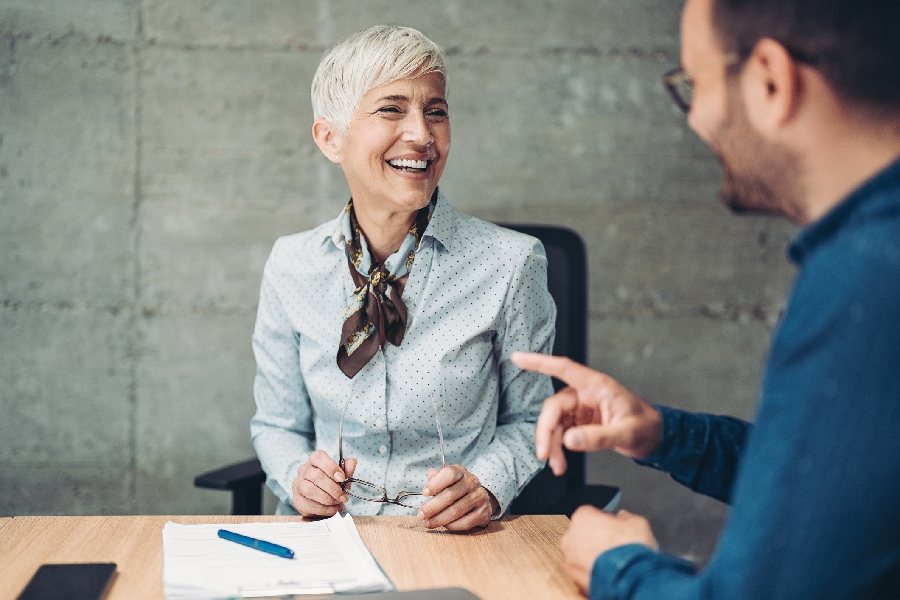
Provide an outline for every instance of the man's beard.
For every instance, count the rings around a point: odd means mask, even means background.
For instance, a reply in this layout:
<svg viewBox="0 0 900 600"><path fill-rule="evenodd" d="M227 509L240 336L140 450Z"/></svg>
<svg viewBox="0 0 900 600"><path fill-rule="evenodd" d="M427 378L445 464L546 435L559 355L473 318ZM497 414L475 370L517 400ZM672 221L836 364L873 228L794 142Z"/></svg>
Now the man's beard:
<svg viewBox="0 0 900 600"><path fill-rule="evenodd" d="M802 219L802 171L799 158L794 152L779 144L767 141L751 126L736 83L728 84L727 115L710 145L722 165L724 181L719 193L721 201L735 213L782 214L795 221Z"/></svg>

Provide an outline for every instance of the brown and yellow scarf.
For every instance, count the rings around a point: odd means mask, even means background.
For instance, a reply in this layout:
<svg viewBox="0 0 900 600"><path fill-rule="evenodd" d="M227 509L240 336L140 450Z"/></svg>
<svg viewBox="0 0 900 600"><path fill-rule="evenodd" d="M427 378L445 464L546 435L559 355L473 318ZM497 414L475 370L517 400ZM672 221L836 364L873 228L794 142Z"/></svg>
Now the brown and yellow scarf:
<svg viewBox="0 0 900 600"><path fill-rule="evenodd" d="M337 365L348 378L353 378L387 341L396 346L400 345L404 337L407 320L407 310L397 290L397 281L409 273L415 258L415 252L432 215L437 194L437 190L427 207L420 209L406 237L398 249L382 263L376 262L370 253L364 232L359 227L351 199L343 213L341 226L350 272L356 287L344 312L344 322L337 357Z"/></svg>

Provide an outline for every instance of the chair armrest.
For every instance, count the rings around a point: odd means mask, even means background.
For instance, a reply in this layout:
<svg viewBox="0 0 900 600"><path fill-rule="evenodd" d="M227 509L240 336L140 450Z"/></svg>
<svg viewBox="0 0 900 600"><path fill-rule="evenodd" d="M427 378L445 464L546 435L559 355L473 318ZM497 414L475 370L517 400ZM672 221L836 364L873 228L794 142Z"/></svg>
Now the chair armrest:
<svg viewBox="0 0 900 600"><path fill-rule="evenodd" d="M232 515L257 515L262 514L262 486L266 479L266 475L262 468L258 459L254 459L232 464L197 476L193 479L195 487L211 489L232 491Z"/></svg>
<svg viewBox="0 0 900 600"><path fill-rule="evenodd" d="M590 505L605 511L611 512L615 510L621 498L621 491L618 487L603 485L583 485L566 493L565 497L555 506L554 514L564 514L571 518L572 513L581 505Z"/></svg>
<svg viewBox="0 0 900 600"><path fill-rule="evenodd" d="M258 459L253 459L229 465L195 476L194 485L201 488L225 490L234 490L250 485L260 485L264 483L266 476Z"/></svg>

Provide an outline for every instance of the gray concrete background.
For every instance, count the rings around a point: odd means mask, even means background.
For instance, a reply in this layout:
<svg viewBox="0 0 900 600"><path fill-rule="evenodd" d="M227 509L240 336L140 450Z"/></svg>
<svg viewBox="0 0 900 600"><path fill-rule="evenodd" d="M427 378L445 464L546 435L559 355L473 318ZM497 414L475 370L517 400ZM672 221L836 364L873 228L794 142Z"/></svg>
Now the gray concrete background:
<svg viewBox="0 0 900 600"><path fill-rule="evenodd" d="M313 0L0 0L0 514L224 513L229 509L226 495L192 488L193 475L252 454L248 431L254 363L249 343L263 263L276 236L312 227L336 214L348 195L341 173L320 156L310 137L309 80L324 50L345 35L379 21L418 27L448 51L453 148L442 186L457 208L490 220L559 224L575 228L587 240L590 256L590 365L613 374L650 401L752 418L760 366L792 272L782 252L793 229L782 221L730 217L716 200L720 168L665 95L659 76L678 62L679 0L449 0L441 2ZM693 495L664 476L608 454L590 457L590 480L623 486L623 507L648 514L664 549L704 561L727 511L719 503Z"/></svg>

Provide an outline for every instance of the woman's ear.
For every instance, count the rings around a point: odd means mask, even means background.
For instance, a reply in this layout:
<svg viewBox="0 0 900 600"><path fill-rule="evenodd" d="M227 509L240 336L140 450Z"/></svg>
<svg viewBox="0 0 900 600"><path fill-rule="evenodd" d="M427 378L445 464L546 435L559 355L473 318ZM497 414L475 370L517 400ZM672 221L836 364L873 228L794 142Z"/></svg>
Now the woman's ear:
<svg viewBox="0 0 900 600"><path fill-rule="evenodd" d="M340 164L345 158L342 154L344 139L333 125L323 118L316 119L312 126L312 134L316 144L324 155L333 163Z"/></svg>

